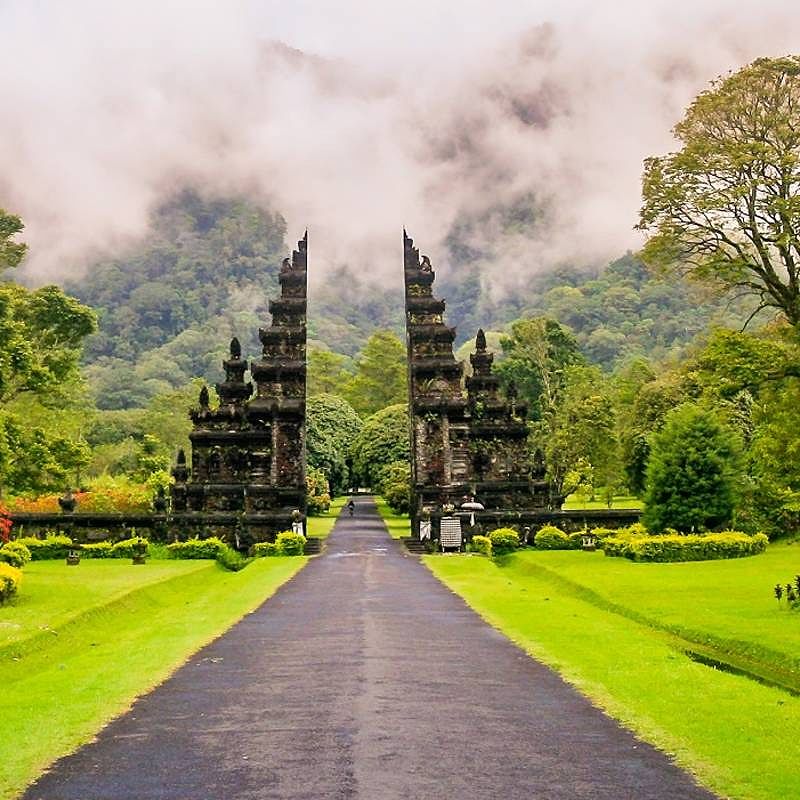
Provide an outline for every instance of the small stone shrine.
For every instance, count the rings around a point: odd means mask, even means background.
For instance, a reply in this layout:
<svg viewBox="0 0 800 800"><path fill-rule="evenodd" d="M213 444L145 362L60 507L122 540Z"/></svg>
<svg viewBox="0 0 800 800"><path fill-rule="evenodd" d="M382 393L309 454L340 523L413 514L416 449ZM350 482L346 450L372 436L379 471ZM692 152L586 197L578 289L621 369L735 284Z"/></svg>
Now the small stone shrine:
<svg viewBox="0 0 800 800"><path fill-rule="evenodd" d="M445 302L433 296L434 271L427 256L422 256L404 230L404 278L409 377L409 407L411 422L412 477L412 529L417 537L419 518L448 505L459 507L466 497L475 497L494 518L546 510L551 504L549 485L545 480L542 462L532 463L527 444L526 407L517 401L513 386L506 395L501 391L499 378L492 372L493 355L487 351L485 335L480 329L476 339L476 350L470 357L474 373L464 382L463 365L455 360L453 349L455 330L444 323Z"/></svg>
<svg viewBox="0 0 800 800"><path fill-rule="evenodd" d="M305 519L305 426L307 276L307 233L291 256L283 261L279 276L281 297L270 302L271 326L258 332L263 347L261 358L247 365L236 337L230 342L230 357L223 362L225 380L216 386L220 404L212 410L207 387L200 391L198 408L191 410L191 467L186 462L186 453L180 452L173 472L172 515L175 523L224 535L241 549L255 541L272 540L278 532L291 529L298 513ZM244 381L249 366L253 383Z"/></svg>

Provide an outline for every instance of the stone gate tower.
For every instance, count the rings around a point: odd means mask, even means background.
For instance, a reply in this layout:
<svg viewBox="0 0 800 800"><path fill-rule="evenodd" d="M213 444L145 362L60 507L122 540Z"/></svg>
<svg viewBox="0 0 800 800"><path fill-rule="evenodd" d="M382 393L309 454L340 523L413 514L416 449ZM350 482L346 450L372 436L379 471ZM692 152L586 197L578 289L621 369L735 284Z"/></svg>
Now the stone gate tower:
<svg viewBox="0 0 800 800"><path fill-rule="evenodd" d="M526 516L537 515L553 506L560 507L560 499L551 495L549 484L544 479L544 465L529 455L527 439L526 407L518 402L513 386L505 393L492 369L493 355L487 351L484 332L480 329L476 338L476 351L469 357L474 372L465 382L462 364L455 360L453 349L455 330L444 323L445 302L433 296L434 272L427 256L422 256L404 230L404 279L409 378L409 408L412 461L412 533L417 536L419 515L427 508L435 518L445 503L459 506L466 496L473 496L486 508L485 520L489 525L516 524Z"/></svg>
<svg viewBox="0 0 800 800"><path fill-rule="evenodd" d="M243 549L254 541L271 540L278 532L289 529L298 511L305 518L305 444L307 301L307 232L290 258L284 259L279 276L281 298L270 302L271 325L258 333L263 347L260 360L244 361L238 339L231 340L230 357L223 362L226 380L216 385L220 405L211 409L208 388L201 389L198 407L189 412L194 426L190 434L191 466L182 451L173 472L172 509L174 522L191 530L218 533ZM248 365L253 382L244 381Z"/></svg>
<svg viewBox="0 0 800 800"><path fill-rule="evenodd" d="M462 385L463 367L455 360L453 349L455 330L444 324L445 301L433 297L434 272L426 255L420 258L418 250L404 230L403 239L406 324L409 378L409 401L412 459L412 520L423 507L450 502L457 504L470 489L472 474L469 442L469 417Z"/></svg>

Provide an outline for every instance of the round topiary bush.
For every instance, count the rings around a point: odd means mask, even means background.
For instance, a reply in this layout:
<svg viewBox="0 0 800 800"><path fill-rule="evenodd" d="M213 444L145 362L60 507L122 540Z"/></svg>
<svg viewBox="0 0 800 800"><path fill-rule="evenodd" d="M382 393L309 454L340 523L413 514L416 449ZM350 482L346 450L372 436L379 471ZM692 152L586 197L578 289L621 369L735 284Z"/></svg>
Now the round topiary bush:
<svg viewBox="0 0 800 800"><path fill-rule="evenodd" d="M570 549L571 545L569 537L561 530L555 526L549 525L541 528L536 534L534 538L534 544L537 549L555 550Z"/></svg>
<svg viewBox="0 0 800 800"><path fill-rule="evenodd" d="M31 551L23 544L16 541L9 541L0 547L0 561L18 569L22 568L31 561Z"/></svg>
<svg viewBox="0 0 800 800"><path fill-rule="evenodd" d="M511 528L500 528L490 532L489 535L493 555L502 555L515 551L520 545L520 538L518 532Z"/></svg>
<svg viewBox="0 0 800 800"><path fill-rule="evenodd" d="M0 604L16 593L21 581L22 575L20 570L5 563L0 563Z"/></svg>
<svg viewBox="0 0 800 800"><path fill-rule="evenodd" d="M290 531L285 531L278 534L275 541L276 549L280 555L291 556L303 555L306 538L301 534Z"/></svg>
<svg viewBox="0 0 800 800"><path fill-rule="evenodd" d="M492 541L488 536L478 535L474 535L471 541L471 551L477 553L491 557L492 555Z"/></svg>

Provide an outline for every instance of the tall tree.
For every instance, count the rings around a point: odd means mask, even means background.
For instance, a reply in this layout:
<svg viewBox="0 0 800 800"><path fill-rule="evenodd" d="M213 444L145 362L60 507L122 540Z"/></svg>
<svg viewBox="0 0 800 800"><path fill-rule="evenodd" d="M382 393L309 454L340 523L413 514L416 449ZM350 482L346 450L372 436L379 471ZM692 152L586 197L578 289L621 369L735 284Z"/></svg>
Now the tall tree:
<svg viewBox="0 0 800 800"><path fill-rule="evenodd" d="M308 350L308 363L307 396L312 397L324 394L330 394L342 396L347 390L347 385L353 376L350 370L352 361L348 356L311 345Z"/></svg>
<svg viewBox="0 0 800 800"><path fill-rule="evenodd" d="M407 401L407 367L405 346L395 334L387 330L380 330L371 335L356 362L356 373L346 391L346 398L357 412L363 416L368 416L388 406Z"/></svg>
<svg viewBox="0 0 800 800"><path fill-rule="evenodd" d="M793 326L800 324L800 55L774 59L761 58L728 77L718 79L696 98L673 132L682 145L679 151L645 160L643 183L643 204L638 227L650 236L641 254L646 262L679 271L756 298L756 311L769 307L783 313Z"/></svg>
<svg viewBox="0 0 800 800"><path fill-rule="evenodd" d="M695 530L702 531L721 527L729 523L733 514L741 479L740 444L732 432L719 421L715 413L693 404L685 404L670 412L661 431L653 436L646 483L644 522L650 530L658 533L669 527L685 533Z"/></svg>
<svg viewBox="0 0 800 800"><path fill-rule="evenodd" d="M505 355L496 368L497 372L504 380L506 384L515 383L520 395L528 403L530 419L537 421L543 419L555 412L564 383L566 367L584 363L576 341L569 329L552 319L541 317L518 320L512 324L510 335L501 338L500 342Z"/></svg>
<svg viewBox="0 0 800 800"><path fill-rule="evenodd" d="M583 473L591 472L593 485L602 488L604 498L609 505L621 483L622 468L619 453L619 444L616 429L616 417L611 386L598 368L586 366L567 368L563 397L554 415L552 427L545 439L543 448L547 457L548 473L556 493L561 493L567 475L581 464Z"/></svg>
<svg viewBox="0 0 800 800"><path fill-rule="evenodd" d="M353 445L364 424L354 410L343 398L330 394L321 394L309 398L307 404L307 457L309 466L319 469L325 476L329 483L330 489L334 496L346 490L350 484Z"/></svg>
<svg viewBox="0 0 800 800"><path fill-rule="evenodd" d="M31 491L63 487L69 476L78 474L88 460L88 448L79 433L58 431L55 418L78 393L75 386L80 383L78 364L83 340L96 328L95 313L52 285L33 291L9 281L0 283L0 477L0 490ZM0 272L19 264L26 251L25 245L12 240L23 228L20 219L0 210ZM28 414L26 404L38 412L42 409L55 409L54 418L39 426L33 422L34 414Z"/></svg>

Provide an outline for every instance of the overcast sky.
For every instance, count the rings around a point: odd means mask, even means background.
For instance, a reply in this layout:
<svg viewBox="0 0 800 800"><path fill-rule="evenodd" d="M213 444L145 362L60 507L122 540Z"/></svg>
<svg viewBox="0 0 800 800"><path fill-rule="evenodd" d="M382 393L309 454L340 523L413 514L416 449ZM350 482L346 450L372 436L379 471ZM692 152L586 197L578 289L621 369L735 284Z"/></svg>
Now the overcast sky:
<svg viewBox="0 0 800 800"><path fill-rule="evenodd" d="M165 196L188 183L208 192L243 193L287 216L290 242L310 227L311 269L318 276L342 262L399 281L400 231L404 224L436 265L447 260L442 241L455 220L472 218L474 243L494 253L485 274L509 282L560 263L601 264L640 243L635 232L642 158L671 149L670 130L694 95L714 77L760 56L800 52L800 14L789 0L743 4L719 0L624 2L433 2L220 2L107 2L0 0L0 206L23 216L31 252L27 269L38 281L79 274L96 257L121 250L146 234L148 211ZM531 196L540 210L540 224L528 230L508 229L500 211Z"/></svg>

